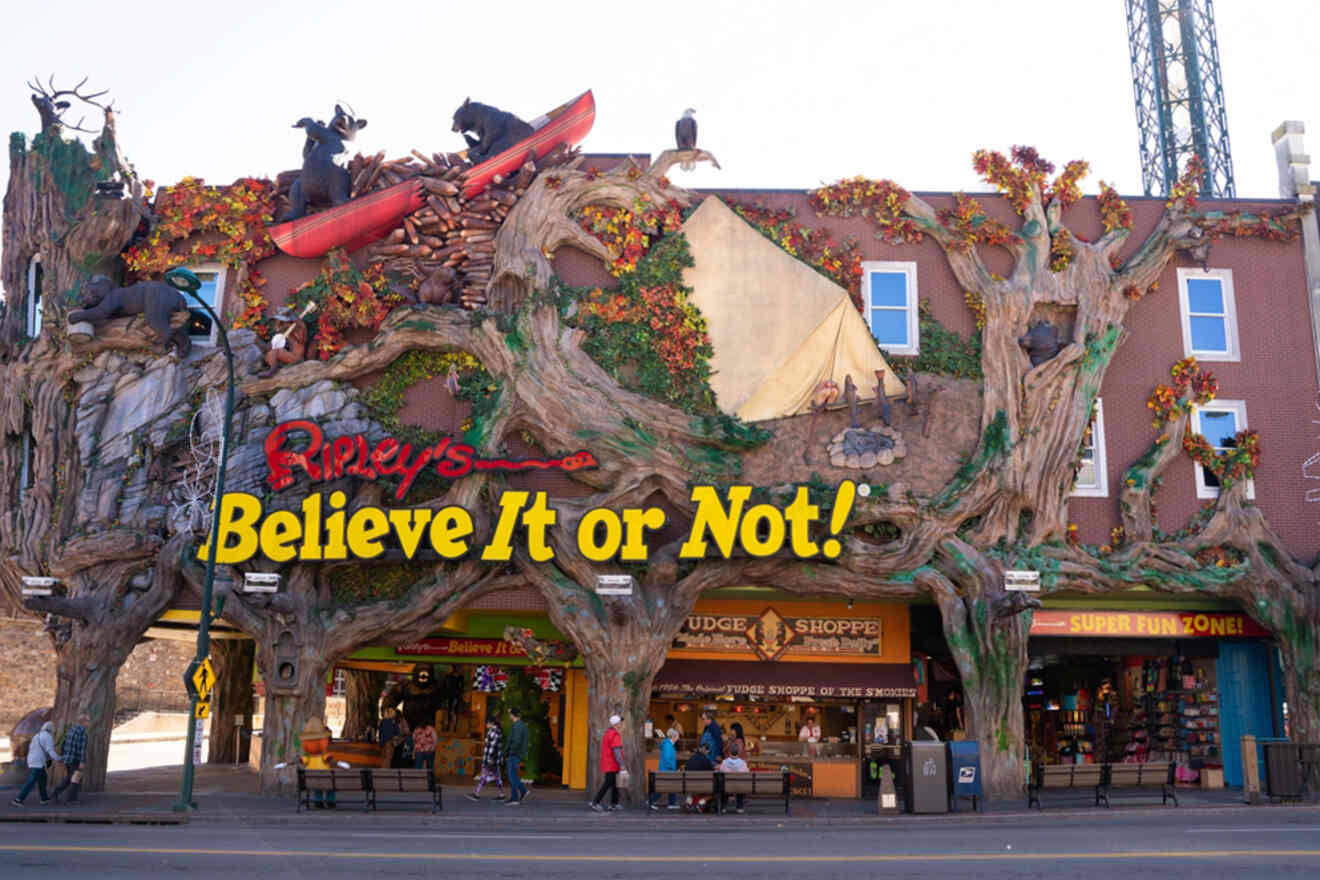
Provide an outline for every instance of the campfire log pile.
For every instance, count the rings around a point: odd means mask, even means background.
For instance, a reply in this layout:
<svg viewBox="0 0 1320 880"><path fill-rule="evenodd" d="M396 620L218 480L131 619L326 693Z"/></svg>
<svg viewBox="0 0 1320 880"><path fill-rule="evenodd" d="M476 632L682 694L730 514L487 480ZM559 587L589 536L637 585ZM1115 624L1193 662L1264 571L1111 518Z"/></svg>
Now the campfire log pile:
<svg viewBox="0 0 1320 880"><path fill-rule="evenodd" d="M472 167L455 153L426 154L415 149L406 157L386 161L384 151L368 157L357 154L349 163L353 198L416 178L422 182L426 205L404 218L401 226L367 248L368 262L380 262L385 270L407 277L415 291L435 273L451 269L457 279L453 289L459 304L468 309L480 309L487 304L487 288L493 273L495 240L500 225L540 170L573 161L578 152L562 144L538 161L530 154L519 170L506 177L498 174L485 190L469 199L463 196L462 176ZM279 188L285 194L298 172L280 174Z"/></svg>

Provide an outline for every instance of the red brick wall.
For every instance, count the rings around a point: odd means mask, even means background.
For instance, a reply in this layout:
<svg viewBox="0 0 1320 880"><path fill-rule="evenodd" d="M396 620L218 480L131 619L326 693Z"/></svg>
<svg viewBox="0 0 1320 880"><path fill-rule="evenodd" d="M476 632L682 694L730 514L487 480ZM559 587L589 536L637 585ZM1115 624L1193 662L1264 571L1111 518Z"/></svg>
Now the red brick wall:
<svg viewBox="0 0 1320 880"><path fill-rule="evenodd" d="M1317 512L1307 506L1299 477L1303 461L1320 450L1313 423L1317 386L1301 242L1287 244L1231 239L1214 243L1208 266L1233 270L1242 362L1205 364L1219 378L1221 398L1246 400L1249 426L1261 432L1262 458L1256 477L1256 500L1294 555L1308 558L1318 550ZM1175 269L1194 264L1179 257L1162 272L1158 291L1132 306L1126 324L1128 336L1117 351L1102 388L1110 497L1071 499L1070 510L1083 542L1104 544L1118 519L1117 492L1125 469L1145 452L1155 435L1144 403L1157 383L1168 380L1169 366L1183 356ZM929 238L911 245L893 245L875 239L872 224L861 218L816 218L803 192L714 191L723 198L794 208L803 225L825 227L838 241L851 234L859 243L866 260L916 261L920 296L930 301L933 314L943 325L964 335L975 331L962 291L937 244ZM466 413L436 379L409 393L402 415L407 422L454 434ZM1196 499L1192 462L1188 459L1174 462L1158 495L1160 527L1170 532L1182 526L1203 504ZM283 292L316 273L319 263L280 256L263 264L272 306L282 302ZM611 286L615 280L593 258L567 247L556 254L555 269L568 284ZM1136 224L1122 255L1129 256L1154 226L1164 207L1161 199L1128 198ZM1065 222L1077 235L1094 240L1102 231L1094 199L1087 199L1065 212ZM577 487L563 475L546 473L528 479L528 487L566 493ZM1017 217L996 195L977 195L990 215L1014 224ZM990 270L1004 275L1011 269L1007 253L989 249L984 255ZM921 194L937 208L953 204L950 195ZM1204 202L1205 209L1243 207L1229 203ZM605 168L618 157L593 159Z"/></svg>

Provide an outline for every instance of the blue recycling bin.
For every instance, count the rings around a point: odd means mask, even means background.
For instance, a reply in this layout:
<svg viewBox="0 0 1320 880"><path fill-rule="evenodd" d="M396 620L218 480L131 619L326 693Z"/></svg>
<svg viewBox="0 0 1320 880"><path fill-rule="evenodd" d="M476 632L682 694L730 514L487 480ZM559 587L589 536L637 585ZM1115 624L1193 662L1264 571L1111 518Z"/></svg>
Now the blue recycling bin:
<svg viewBox="0 0 1320 880"><path fill-rule="evenodd" d="M959 801L963 798L972 798L972 810L983 811L984 801L982 790L982 776L979 758L979 750L977 741L952 741L947 743L949 753L951 808L956 813L959 808Z"/></svg>

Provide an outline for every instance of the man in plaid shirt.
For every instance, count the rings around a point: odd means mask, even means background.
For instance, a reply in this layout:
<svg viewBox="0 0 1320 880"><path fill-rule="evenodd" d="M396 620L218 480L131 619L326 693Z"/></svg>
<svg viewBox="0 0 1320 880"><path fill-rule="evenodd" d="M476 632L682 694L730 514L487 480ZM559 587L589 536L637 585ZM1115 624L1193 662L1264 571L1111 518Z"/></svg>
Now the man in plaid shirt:
<svg viewBox="0 0 1320 880"><path fill-rule="evenodd" d="M65 766L65 777L55 789L52 796L57 803L61 794L67 787L71 789L68 804L80 804L79 797L81 781L80 767L86 756L86 725L90 723L90 716L85 712L79 714L74 725L69 728L64 737L61 761Z"/></svg>

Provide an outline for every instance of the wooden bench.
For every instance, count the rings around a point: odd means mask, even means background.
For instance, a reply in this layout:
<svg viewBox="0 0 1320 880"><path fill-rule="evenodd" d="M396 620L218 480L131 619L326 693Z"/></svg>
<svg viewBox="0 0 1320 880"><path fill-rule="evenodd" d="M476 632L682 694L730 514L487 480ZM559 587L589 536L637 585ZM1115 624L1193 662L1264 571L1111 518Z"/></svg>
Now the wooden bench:
<svg viewBox="0 0 1320 880"><path fill-rule="evenodd" d="M312 793L317 791L326 793L353 792L362 794L364 811L376 809L379 795L428 793L433 813L442 810L442 787L436 784L429 769L389 769L375 768L310 770L298 767L298 794L297 811L312 808ZM419 799L413 798L401 802L417 803Z"/></svg>
<svg viewBox="0 0 1320 880"><path fill-rule="evenodd" d="M416 769L399 769L376 768L363 770L363 775L370 778L371 796L371 808L375 810L378 799L381 795L428 793L430 797L433 813L442 811L442 786L436 784L432 771L426 768ZM418 803L417 798L393 802Z"/></svg>
<svg viewBox="0 0 1320 880"><path fill-rule="evenodd" d="M1037 763L1033 765L1033 772L1027 788L1028 792L1028 809L1034 803L1038 808L1042 808L1039 793L1042 789L1077 789L1088 788L1094 791L1096 807L1100 805L1102 798L1101 788L1105 778L1104 773L1105 765L1089 764L1073 764L1045 765Z"/></svg>
<svg viewBox="0 0 1320 880"><path fill-rule="evenodd" d="M350 792L362 795L364 811L375 805L370 782L366 771L357 769L308 769L301 767L297 768L298 797L296 812L312 808L312 792L319 792L336 795L340 792Z"/></svg>
<svg viewBox="0 0 1320 880"><path fill-rule="evenodd" d="M719 791L716 771L694 771L678 770L676 771L650 771L648 775L648 802L654 801L655 797L662 794L675 794L681 797L694 796L717 796Z"/></svg>
<svg viewBox="0 0 1320 880"><path fill-rule="evenodd" d="M790 813L790 799L791 789L790 772L785 769L780 771L719 772L719 779L722 807L727 806L726 802L729 796L783 798L786 815Z"/></svg>
<svg viewBox="0 0 1320 880"><path fill-rule="evenodd" d="M1147 762L1145 763L1125 763L1104 765L1105 772L1097 796L1109 807L1109 792L1111 788L1131 788L1144 787L1161 789L1162 804L1166 804L1171 797L1176 807L1178 803L1175 791L1175 778L1176 766L1174 762Z"/></svg>

